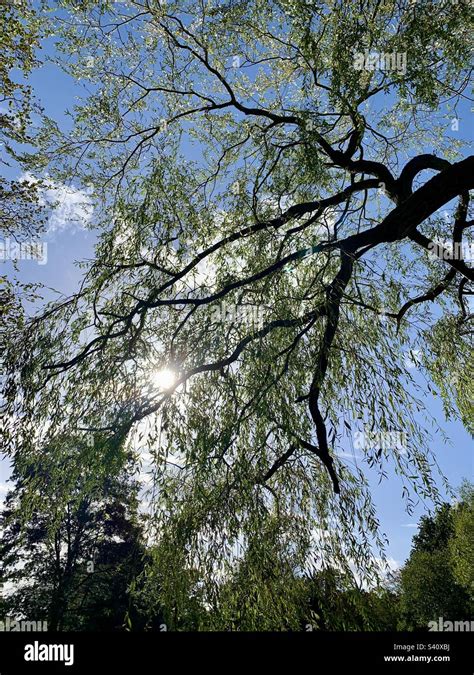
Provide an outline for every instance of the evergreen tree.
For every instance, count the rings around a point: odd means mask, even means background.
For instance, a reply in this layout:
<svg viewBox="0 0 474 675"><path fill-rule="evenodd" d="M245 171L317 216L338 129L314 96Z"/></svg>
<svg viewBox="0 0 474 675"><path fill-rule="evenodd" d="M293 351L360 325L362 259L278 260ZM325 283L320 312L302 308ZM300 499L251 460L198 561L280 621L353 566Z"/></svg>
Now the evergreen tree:
<svg viewBox="0 0 474 675"><path fill-rule="evenodd" d="M1 514L2 536L0 543L1 578L14 589L5 598L6 610L10 616L48 622L48 630L120 630L138 620L130 598L130 587L142 570L146 555L138 512L137 485L125 471L115 476L99 478L91 476L90 466L84 465L81 480L68 487L69 500L64 504L61 498L61 486L54 484L48 472L52 468L41 463L14 474L15 486L7 496L4 510ZM56 468L66 474L73 461L91 459L90 448L79 440L65 439L61 452L62 462ZM46 486L45 490L28 492L25 487L32 484ZM50 453L52 448L44 448L44 454ZM65 474L62 487L68 481Z"/></svg>

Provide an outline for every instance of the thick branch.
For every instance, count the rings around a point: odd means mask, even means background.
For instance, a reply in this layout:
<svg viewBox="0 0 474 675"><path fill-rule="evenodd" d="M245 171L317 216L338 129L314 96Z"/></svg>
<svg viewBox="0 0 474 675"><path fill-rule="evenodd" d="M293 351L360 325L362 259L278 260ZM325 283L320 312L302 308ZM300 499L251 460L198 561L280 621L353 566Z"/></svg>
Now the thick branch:
<svg viewBox="0 0 474 675"><path fill-rule="evenodd" d="M411 159L405 166L396 182L396 186L402 201L406 199L412 192L412 187L413 181L417 174L426 169L432 169L442 171L452 165L449 161L431 154L423 154Z"/></svg>

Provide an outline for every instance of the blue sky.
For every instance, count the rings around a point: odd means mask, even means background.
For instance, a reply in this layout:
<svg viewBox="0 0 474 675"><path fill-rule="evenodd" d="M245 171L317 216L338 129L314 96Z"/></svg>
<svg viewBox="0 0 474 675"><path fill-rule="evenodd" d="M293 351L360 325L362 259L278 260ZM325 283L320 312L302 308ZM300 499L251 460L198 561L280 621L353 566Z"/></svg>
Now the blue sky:
<svg viewBox="0 0 474 675"><path fill-rule="evenodd" d="M47 264L41 265L34 261L19 261L18 278L23 281L38 282L67 295L77 288L82 273L74 262L93 257L94 231L82 228L75 219L74 214L87 218L91 216L87 194L79 195L66 191L60 185L51 185L51 191L62 203L62 207L54 211L50 220L51 230L43 239L47 244ZM390 542L387 553L396 563L403 563L409 552L411 539L416 530L415 525L427 506L419 502L411 515L406 513L401 495L403 485L391 470L387 479L379 484L376 476L367 469L382 529L388 536ZM473 478L472 440L459 423L443 422L444 417L440 401L432 396L424 400L431 414L439 420L451 443L446 445L441 438L435 438L433 447L438 463L452 486L457 486L463 478ZM80 95L81 85L73 81L52 64L47 64L35 71L30 80L47 114L63 126L70 125L64 111L72 108L76 96ZM467 105L462 110L459 133L469 137L472 133L468 123L470 111ZM0 465L0 499L4 496L6 479L9 473L8 463L4 460ZM13 270L10 263L0 263L0 273ZM71 222L66 222L64 215L68 210L72 217ZM45 291L47 297L54 297L51 291Z"/></svg>

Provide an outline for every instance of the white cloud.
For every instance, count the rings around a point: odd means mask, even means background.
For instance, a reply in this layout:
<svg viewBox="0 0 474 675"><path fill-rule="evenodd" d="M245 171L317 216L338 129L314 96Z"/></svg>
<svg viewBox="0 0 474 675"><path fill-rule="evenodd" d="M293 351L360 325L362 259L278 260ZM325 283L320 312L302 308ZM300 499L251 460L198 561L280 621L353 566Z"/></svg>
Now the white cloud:
<svg viewBox="0 0 474 675"><path fill-rule="evenodd" d="M353 452L349 452L341 451L343 452L339 452L335 453L337 457L345 459L350 459L355 461L364 459L363 456Z"/></svg>
<svg viewBox="0 0 474 675"><path fill-rule="evenodd" d="M40 204L51 208L47 226L47 233L59 232L67 229L76 229L83 228L91 222L94 210L92 198L92 187L85 190L72 187L45 177L43 181L44 185L40 191ZM27 172L19 178L24 181L36 182L36 178Z"/></svg>

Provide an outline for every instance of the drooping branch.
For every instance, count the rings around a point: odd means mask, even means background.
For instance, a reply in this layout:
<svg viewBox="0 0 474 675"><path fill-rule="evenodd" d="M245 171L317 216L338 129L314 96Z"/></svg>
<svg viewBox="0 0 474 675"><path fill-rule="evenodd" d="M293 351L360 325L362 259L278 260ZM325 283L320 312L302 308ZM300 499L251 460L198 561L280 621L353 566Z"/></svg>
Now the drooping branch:
<svg viewBox="0 0 474 675"><path fill-rule="evenodd" d="M316 434L318 442L318 455L326 466L333 480L335 492L339 492L339 484L333 468L333 461L329 451L326 427L319 406L319 398L322 384L326 374L329 362L329 353L337 331L340 309L340 304L343 293L350 279L354 263L352 255L345 251L341 251L341 263L339 271L327 290L326 299L326 325L309 393L309 409L316 428Z"/></svg>
<svg viewBox="0 0 474 675"><path fill-rule="evenodd" d="M474 173L465 173L474 164L474 156L445 169L441 175L448 175L444 183L438 174L421 188L404 203L395 208L383 222L371 230L347 238L345 243L341 241L341 263L340 270L328 289L326 311L327 322L309 394L309 409L315 425L319 448L323 461L328 462L328 470L332 463L328 447L326 427L319 406L319 397L328 366L330 349L337 331L341 299L352 273L354 259L350 252L362 245L371 247L380 236L389 236L388 242L404 238L418 218L424 219L457 194L464 194L463 207L467 208L465 201L465 188L461 186L474 184ZM463 272L467 276L474 273L463 263L456 261L458 270ZM408 222L402 220L400 216L407 213L406 202L411 202L412 211L407 218ZM437 198L445 201L437 206L434 192L437 188L442 192ZM455 228L455 237L458 238L461 223L459 214ZM427 203L427 198L432 195L436 204ZM416 231L408 236L413 237L423 237ZM371 231L374 239L371 243L368 236ZM397 223L397 227L392 229L392 223Z"/></svg>
<svg viewBox="0 0 474 675"><path fill-rule="evenodd" d="M428 291L416 297L409 299L401 308L395 316L398 329L400 328L401 322L405 314L412 306L429 301L433 301L445 291L449 287L450 283L456 276L456 270L451 269L440 282Z"/></svg>
<svg viewBox="0 0 474 675"><path fill-rule="evenodd" d="M305 120L302 116L294 115L284 115L259 107L246 105L239 101L233 89L228 81L220 71L210 63L208 50L204 44L199 41L195 35L188 31L181 20L174 16L167 17L176 23L187 39L195 43L201 51L179 41L165 22L160 22L160 26L176 47L192 54L223 86L230 100L224 104L225 107L232 106L241 113L250 116L263 117L269 119L273 125L282 124L290 124L305 129ZM375 176L384 184L387 193L393 201L398 202L398 197L395 180L389 169L380 162L362 159L356 160L352 159L355 143L360 143L360 128L357 127L345 152L335 149L322 134L315 130L313 136L319 146L334 164L352 174L367 174ZM353 117L355 111L351 110Z"/></svg>

